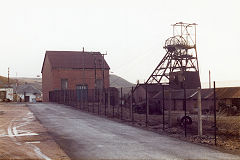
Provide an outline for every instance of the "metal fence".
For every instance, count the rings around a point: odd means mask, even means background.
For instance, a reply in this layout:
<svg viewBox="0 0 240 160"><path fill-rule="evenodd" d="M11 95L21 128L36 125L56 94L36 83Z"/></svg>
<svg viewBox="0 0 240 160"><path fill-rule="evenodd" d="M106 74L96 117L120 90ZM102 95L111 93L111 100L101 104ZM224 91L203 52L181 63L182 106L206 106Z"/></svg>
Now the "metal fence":
<svg viewBox="0 0 240 160"><path fill-rule="evenodd" d="M133 87L127 94L123 92L123 88L118 89L114 88L102 89L72 90L62 90L50 91L49 96L50 102L54 102L71 106L85 111L94 113L94 114L108 117L118 119L125 123L129 123L141 127L147 128L156 132L165 132L174 136L185 137L195 141L205 141L210 144L216 144L216 136L217 132L216 121L216 102L217 104L215 89L211 89L212 93L208 94L203 89L201 95L199 90L188 90L184 89L178 90L173 90L163 86L153 97L150 90L146 85L141 96L137 95ZM200 103L202 107L201 112L198 111Z"/></svg>

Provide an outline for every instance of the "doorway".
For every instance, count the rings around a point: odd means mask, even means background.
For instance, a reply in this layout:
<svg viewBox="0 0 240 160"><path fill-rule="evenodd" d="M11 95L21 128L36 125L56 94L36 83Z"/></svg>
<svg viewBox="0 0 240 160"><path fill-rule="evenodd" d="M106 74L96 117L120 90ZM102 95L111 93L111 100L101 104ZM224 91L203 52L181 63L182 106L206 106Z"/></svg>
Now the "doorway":
<svg viewBox="0 0 240 160"><path fill-rule="evenodd" d="M76 85L76 90L77 100L78 102L83 101L81 102L86 102L88 98L88 86L84 84L82 85Z"/></svg>

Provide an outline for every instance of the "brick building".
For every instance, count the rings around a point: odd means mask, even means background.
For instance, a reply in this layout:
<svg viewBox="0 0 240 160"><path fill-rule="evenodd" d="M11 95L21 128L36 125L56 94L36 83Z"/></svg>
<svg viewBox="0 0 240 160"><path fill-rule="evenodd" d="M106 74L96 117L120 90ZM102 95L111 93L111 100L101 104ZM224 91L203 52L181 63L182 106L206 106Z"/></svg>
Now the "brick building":
<svg viewBox="0 0 240 160"><path fill-rule="evenodd" d="M49 92L56 90L67 90L65 89L74 90L85 90L97 88L100 89L109 87L109 67L104 58L100 52L96 52L64 51L46 51L41 73L42 73L42 83L43 101L49 101Z"/></svg>

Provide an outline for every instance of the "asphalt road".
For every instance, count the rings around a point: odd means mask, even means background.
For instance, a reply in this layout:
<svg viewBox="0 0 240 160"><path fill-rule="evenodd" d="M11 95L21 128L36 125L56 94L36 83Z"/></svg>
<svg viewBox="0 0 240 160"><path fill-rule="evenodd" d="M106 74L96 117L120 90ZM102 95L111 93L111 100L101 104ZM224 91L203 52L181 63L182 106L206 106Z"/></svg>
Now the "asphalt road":
<svg viewBox="0 0 240 160"><path fill-rule="evenodd" d="M224 160L233 159L240 160L239 156L228 154L206 147L186 142L173 138L155 133L112 121L107 119L92 115L73 108L62 105L47 103L43 104L33 104L29 105L31 110L40 121L47 129L64 151L68 154L71 159L172 159L176 160L185 159L220 159Z"/></svg>

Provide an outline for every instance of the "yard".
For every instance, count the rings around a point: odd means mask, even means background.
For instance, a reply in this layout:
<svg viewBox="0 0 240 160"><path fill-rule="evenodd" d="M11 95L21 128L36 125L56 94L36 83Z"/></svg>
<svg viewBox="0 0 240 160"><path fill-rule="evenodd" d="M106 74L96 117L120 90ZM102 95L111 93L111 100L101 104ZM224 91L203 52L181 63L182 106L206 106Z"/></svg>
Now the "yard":
<svg viewBox="0 0 240 160"><path fill-rule="evenodd" d="M55 142L52 137L48 134L47 130L41 125L30 110L23 104L4 103L0 103L0 159L47 159L45 160L55 159L68 160L69 158Z"/></svg>

